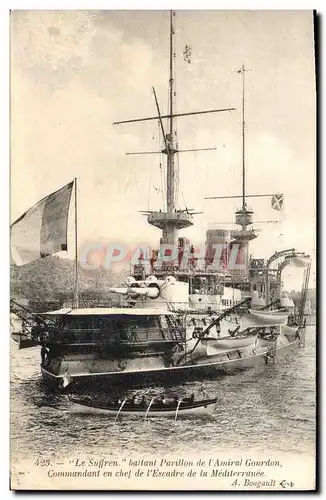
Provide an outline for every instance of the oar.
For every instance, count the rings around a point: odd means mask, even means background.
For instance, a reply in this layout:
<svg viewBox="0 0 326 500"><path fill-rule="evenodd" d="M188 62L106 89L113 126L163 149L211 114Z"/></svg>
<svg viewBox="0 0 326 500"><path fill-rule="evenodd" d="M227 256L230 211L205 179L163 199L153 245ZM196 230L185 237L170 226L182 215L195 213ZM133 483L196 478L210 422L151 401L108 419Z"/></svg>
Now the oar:
<svg viewBox="0 0 326 500"><path fill-rule="evenodd" d="M181 400L179 400L177 405L175 417L175 423L177 420L178 412L180 404L181 404Z"/></svg>
<svg viewBox="0 0 326 500"><path fill-rule="evenodd" d="M154 400L154 398L152 398L147 409L145 414L144 421L146 421L147 415L152 404Z"/></svg>
<svg viewBox="0 0 326 500"><path fill-rule="evenodd" d="M126 401L126 399L124 399L121 405L120 406L120 407L117 414L115 418L115 423L117 419L120 413L120 412L124 405Z"/></svg>
<svg viewBox="0 0 326 500"><path fill-rule="evenodd" d="M71 379L70 375L67 370L63 375L62 382L62 387L65 388L71 383Z"/></svg>

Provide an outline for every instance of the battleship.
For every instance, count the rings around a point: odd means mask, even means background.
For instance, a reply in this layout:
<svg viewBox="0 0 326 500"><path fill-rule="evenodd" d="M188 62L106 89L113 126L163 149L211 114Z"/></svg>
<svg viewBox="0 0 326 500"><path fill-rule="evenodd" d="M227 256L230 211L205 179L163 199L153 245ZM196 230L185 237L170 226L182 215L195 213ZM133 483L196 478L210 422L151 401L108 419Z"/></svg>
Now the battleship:
<svg viewBox="0 0 326 500"><path fill-rule="evenodd" d="M119 287L110 287L112 293L122 296L125 302L124 307L81 307L78 295L77 212L77 180L46 198L33 207L12 225L12 245L21 235L20 224L24 222L24 234L28 233L28 221L36 209L46 211L50 206L52 224L47 225L47 243L36 258L43 258L61 250L67 250L66 234L58 244L49 245L50 239L55 240L67 230L67 224L62 224L63 212L68 214L72 187L75 193L76 275L74 306L37 314L15 300L10 301L12 317L19 325L12 334L21 349L41 346L41 370L44 380L50 387L73 388L106 384L121 384L129 387L155 383L161 381L172 384L181 379L190 380L216 376L273 362L288 351L304 344L305 326L304 310L307 297L311 261L309 256L293 248L276 252L268 259L253 259L249 252L250 242L257 237L252 210L247 203L250 197L270 197L275 209L282 209L283 194L250 194L246 192L245 76L247 69L243 66L237 71L242 79L242 194L231 196L242 201L235 214L236 230L209 229L206 234L205 251L201 256L196 253L195 246L187 237L177 235L194 224L195 210L177 207L178 155L196 150L179 149L175 124L176 118L201 114L234 112L235 108L213 109L176 113L174 104L176 97L174 67L177 50L175 46L175 13L170 11L169 28L169 56L170 61L168 85L169 99L168 114L162 114L154 86L153 93L157 114L152 117L138 118L115 122L113 126L130 126L133 122L159 121L163 144L160 152L140 152L136 154L163 154L166 160L165 203L160 211L142 211L150 225L162 232L158 248L142 250L130 276ZM293 302L282 290L282 272L288 264L304 268L300 305L296 308ZM60 231L53 229L60 218Z"/></svg>

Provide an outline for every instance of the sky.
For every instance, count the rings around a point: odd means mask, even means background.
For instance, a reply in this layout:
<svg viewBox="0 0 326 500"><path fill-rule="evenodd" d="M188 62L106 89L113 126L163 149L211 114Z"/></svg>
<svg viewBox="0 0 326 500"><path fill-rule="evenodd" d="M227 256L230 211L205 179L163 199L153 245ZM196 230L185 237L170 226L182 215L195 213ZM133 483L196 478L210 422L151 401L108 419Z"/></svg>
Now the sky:
<svg viewBox="0 0 326 500"><path fill-rule="evenodd" d="M151 88L155 87L162 112L167 112L169 55L169 11L12 11L11 16L11 222L41 198L77 177L78 189L79 246L89 242L126 242L131 246L142 242L157 243L161 232L149 225L139 210L160 209L162 202L160 155L126 156L126 152L159 150L161 146L157 122L150 122L113 126L114 121L153 116L156 110ZM240 205L233 200L203 200L208 196L224 196L241 194L241 77L236 71L243 65L252 70L246 74L246 140L247 190L248 194L284 192L284 210L281 214L271 209L269 197L249 200L257 221L278 221L256 224L259 236L250 246L252 256L268 258L276 249L293 248L315 257L315 166L316 158L314 45L312 11L176 11L176 112L235 107L237 111L180 118L177 122L180 149L215 147L214 151L179 154L180 184L179 205L202 211L193 227L179 233L198 243L204 242L206 229L225 228L234 218L234 210ZM303 275L289 268L283 274L286 288L299 288ZM185 62L182 54L186 44L191 47L191 64ZM70 241L73 226L71 216Z"/></svg>

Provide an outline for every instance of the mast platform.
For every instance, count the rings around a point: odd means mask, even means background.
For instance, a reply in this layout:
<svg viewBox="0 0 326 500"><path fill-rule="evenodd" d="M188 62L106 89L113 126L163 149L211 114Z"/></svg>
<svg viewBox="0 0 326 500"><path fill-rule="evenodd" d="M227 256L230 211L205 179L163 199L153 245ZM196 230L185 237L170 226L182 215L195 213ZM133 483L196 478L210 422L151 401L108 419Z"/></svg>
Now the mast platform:
<svg viewBox="0 0 326 500"><path fill-rule="evenodd" d="M256 238L257 236L253 228L248 229L248 225L249 226L253 224L252 215L253 217L253 212L249 207L243 206L242 208L236 211L236 224L241 226L243 228L240 230L234 230L230 232L231 237L240 242L248 242Z"/></svg>
<svg viewBox="0 0 326 500"><path fill-rule="evenodd" d="M240 230L231 230L230 232L230 236L235 240L241 242L247 242L252 240L256 238L257 234L255 233L254 229L244 229Z"/></svg>
<svg viewBox="0 0 326 500"><path fill-rule="evenodd" d="M176 210L172 212L165 212L159 211L153 212L149 214L147 219L148 223L158 228L163 229L168 225L170 225L177 229L182 229L193 225L193 215L183 210Z"/></svg>

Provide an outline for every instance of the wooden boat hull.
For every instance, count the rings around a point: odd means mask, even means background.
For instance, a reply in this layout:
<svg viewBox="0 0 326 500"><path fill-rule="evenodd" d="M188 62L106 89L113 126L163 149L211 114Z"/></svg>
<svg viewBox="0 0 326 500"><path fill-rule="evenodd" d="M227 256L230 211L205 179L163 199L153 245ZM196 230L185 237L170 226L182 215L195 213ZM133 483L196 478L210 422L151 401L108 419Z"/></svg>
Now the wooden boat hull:
<svg viewBox="0 0 326 500"><path fill-rule="evenodd" d="M268 347L266 345L260 352L256 353L255 349L236 359L229 359L221 361L214 360L215 357L203 359L199 364L190 364L183 366L161 368L137 371L127 371L96 373L80 373L71 375L71 382L67 388L69 391L72 387L77 388L91 387L93 389L109 384L112 385L118 384L126 388L137 387L149 384L160 382L170 385L177 383L182 380L188 381L209 378L213 378L227 374L231 374L237 371L245 370L255 366L265 364ZM42 374L44 379L49 386L54 387L62 386L63 375L56 375L52 373L45 368L41 367ZM287 343L276 348L276 359L299 345L297 340Z"/></svg>
<svg viewBox="0 0 326 500"><path fill-rule="evenodd" d="M286 325L288 320L289 312L267 311L259 311L251 309L249 313L243 314L240 321L241 329L259 327L282 326Z"/></svg>
<svg viewBox="0 0 326 500"><path fill-rule="evenodd" d="M147 417L175 417L177 412L178 416L182 415L205 414L214 409L217 399L208 400L205 404L195 403L186 407L177 409L176 407L172 408L162 408L160 409L150 408L148 412L146 407L139 409L130 409L132 408L124 409L122 408L120 412L118 408L106 408L103 406L93 406L71 399L71 412L76 413L114 416L115 418L119 413L119 416L140 416L144 418Z"/></svg>

